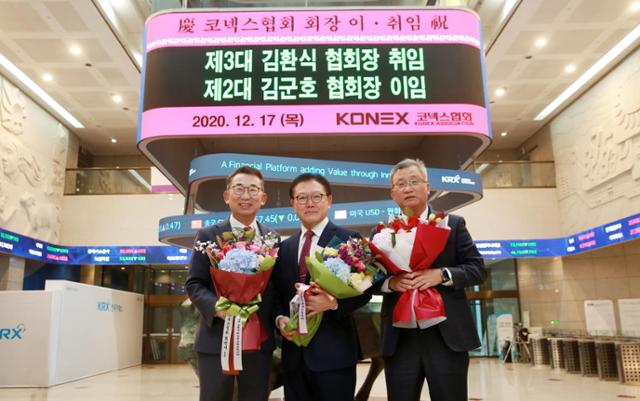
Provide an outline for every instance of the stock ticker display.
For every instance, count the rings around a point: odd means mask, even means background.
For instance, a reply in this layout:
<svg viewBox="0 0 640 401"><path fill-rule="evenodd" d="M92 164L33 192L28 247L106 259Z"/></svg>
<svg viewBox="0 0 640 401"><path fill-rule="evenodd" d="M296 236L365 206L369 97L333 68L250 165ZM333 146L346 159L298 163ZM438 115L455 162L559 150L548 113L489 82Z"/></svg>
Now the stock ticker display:
<svg viewBox="0 0 640 401"><path fill-rule="evenodd" d="M63 246L51 244L5 230L0 230L0 252L37 260L53 264L90 264L103 265L126 264L187 264L192 250L172 246L106 247L83 247ZM632 240L640 237L640 213L563 238L514 240L476 240L475 244L484 258L521 258L566 256ZM214 214L181 216L170 221L165 219L160 222L159 233L166 235L196 231L200 228L220 223L229 213L212 213ZM352 215L373 225L389 214L396 214L400 212L395 204L391 203L383 207L376 205L368 209L352 209L336 203L333 218ZM285 225L298 227L300 223L294 213L286 208L281 209L262 210L257 219L276 229Z"/></svg>

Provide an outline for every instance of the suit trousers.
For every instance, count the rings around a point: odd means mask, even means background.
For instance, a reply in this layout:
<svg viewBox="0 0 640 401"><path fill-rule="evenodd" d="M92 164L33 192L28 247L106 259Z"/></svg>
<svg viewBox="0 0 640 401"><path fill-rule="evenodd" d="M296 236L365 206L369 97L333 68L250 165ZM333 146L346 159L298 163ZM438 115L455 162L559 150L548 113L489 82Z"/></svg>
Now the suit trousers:
<svg viewBox="0 0 640 401"><path fill-rule="evenodd" d="M402 329L397 345L396 351L393 356L385 357L385 377L389 401L419 401L425 377L428 383L429 393L432 401L467 401L467 378L469 362L468 352L457 352L449 348L445 343L438 327L436 326L426 329Z"/></svg>
<svg viewBox="0 0 640 401"><path fill-rule="evenodd" d="M224 375L221 366L220 355L204 353L198 353L198 365L200 388L200 401L231 401L233 397L234 383L237 377L238 401L267 401L270 393L269 383L272 361L272 352L243 352L243 369L238 376Z"/></svg>
<svg viewBox="0 0 640 401"><path fill-rule="evenodd" d="M312 372L303 361L299 369L283 372L285 400L288 401L353 401L354 397L356 382L356 366L339 369L320 372Z"/></svg>

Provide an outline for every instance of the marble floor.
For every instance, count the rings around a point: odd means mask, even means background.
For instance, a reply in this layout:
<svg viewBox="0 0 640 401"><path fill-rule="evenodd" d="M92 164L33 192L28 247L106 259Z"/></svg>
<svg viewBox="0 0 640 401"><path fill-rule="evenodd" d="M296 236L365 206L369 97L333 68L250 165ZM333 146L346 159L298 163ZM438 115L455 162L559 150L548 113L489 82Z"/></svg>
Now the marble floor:
<svg viewBox="0 0 640 401"><path fill-rule="evenodd" d="M495 359L472 359L469 374L469 400L478 401L500 400L519 401L558 401L585 400L602 401L630 399L640 400L640 386L623 385L617 382L604 382L594 378L552 371L548 367L536 368L529 365L515 364L504 364ZM46 389L22 388L0 389L0 401L155 401L197 401L198 391L197 379L189 367L185 365L145 365L107 373ZM380 376L374 386L370 399L372 401L386 400L384 378ZM366 375L368 364L358 365L358 381L362 381ZM281 389L272 392L272 400L281 400L282 394ZM425 385L422 400L430 400Z"/></svg>

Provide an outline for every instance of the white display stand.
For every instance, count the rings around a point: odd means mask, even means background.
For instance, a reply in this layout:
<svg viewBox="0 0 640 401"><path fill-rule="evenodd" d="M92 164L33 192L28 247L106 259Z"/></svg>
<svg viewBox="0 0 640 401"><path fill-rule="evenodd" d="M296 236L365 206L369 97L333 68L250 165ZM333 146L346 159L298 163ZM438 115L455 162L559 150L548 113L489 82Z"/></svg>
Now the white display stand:
<svg viewBox="0 0 640 401"><path fill-rule="evenodd" d="M600 336L612 336L616 335L617 329L617 325L615 319L613 302L610 300L585 300L584 302L585 318L587 331L589 335Z"/></svg>
<svg viewBox="0 0 640 401"><path fill-rule="evenodd" d="M0 377L0 387L46 387L113 370L141 364L142 350L142 329L144 298L139 294L72 282L55 280L46 282L45 291L12 291L0 292L0 361L9 361Z"/></svg>
<svg viewBox="0 0 640 401"><path fill-rule="evenodd" d="M631 299L618 299L619 314L621 327L621 333L623 336L640 337L640 298L633 298Z"/></svg>

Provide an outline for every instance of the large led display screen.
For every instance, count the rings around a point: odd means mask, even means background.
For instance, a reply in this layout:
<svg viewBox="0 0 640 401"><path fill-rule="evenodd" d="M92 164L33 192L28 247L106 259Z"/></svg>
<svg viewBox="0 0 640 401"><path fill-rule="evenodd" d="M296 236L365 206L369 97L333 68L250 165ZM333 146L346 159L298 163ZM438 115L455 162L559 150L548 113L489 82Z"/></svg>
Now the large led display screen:
<svg viewBox="0 0 640 401"><path fill-rule="evenodd" d="M170 135L267 134L430 132L471 132L488 136L488 121L483 86L479 22L476 14L463 10L397 10L252 11L181 13L159 14L147 23L143 106L141 137Z"/></svg>

